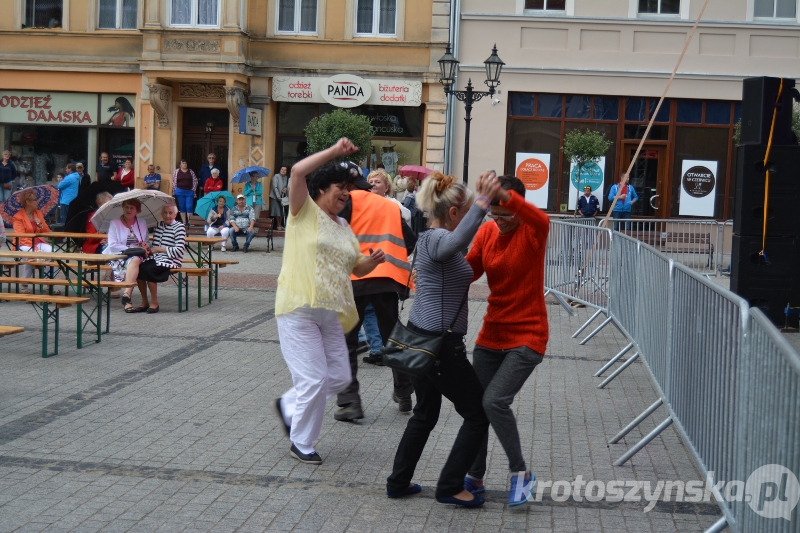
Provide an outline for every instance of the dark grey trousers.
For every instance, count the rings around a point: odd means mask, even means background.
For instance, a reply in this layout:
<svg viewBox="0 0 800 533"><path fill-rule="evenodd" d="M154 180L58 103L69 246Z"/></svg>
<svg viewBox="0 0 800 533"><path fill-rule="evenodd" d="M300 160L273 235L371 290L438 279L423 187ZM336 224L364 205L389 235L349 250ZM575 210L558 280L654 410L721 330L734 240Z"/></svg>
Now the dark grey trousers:
<svg viewBox="0 0 800 533"><path fill-rule="evenodd" d="M526 465L522 454L519 435L515 418L510 408L513 400L537 365L542 361L544 356L525 346L499 351L476 345L473 354L473 366L480 382L484 389L483 400L483 408L509 460L509 471L517 472L526 470ZM475 479L483 479L485 475L488 437L488 431L484 434L481 449L468 474Z"/></svg>

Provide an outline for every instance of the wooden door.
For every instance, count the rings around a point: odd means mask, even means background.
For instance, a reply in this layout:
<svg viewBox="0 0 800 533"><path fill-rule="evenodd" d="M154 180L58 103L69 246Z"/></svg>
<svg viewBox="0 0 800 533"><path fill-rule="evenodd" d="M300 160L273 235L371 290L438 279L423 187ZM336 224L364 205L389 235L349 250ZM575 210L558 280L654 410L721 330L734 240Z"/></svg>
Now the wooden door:
<svg viewBox="0 0 800 533"><path fill-rule="evenodd" d="M188 161L189 168L197 173L206 162L209 153L213 153L217 156L216 163L220 169L220 176L223 181L225 190L227 189L229 172L228 165L229 144L228 143L230 114L226 109L204 109L184 108L182 151L180 156Z"/></svg>

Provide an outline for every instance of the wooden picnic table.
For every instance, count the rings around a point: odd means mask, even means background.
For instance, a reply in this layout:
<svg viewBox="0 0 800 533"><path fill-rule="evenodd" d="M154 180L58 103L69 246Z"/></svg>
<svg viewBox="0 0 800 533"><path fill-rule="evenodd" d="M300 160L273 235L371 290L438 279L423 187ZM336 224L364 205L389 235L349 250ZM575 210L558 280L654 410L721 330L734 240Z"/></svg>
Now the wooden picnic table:
<svg viewBox="0 0 800 533"><path fill-rule="evenodd" d="M15 239L14 247L18 249L20 238L37 238L49 241L55 252L73 253L79 248L77 241L84 239L108 239L108 234L100 234L72 232L54 232L32 233L24 233L6 232L7 239ZM66 241L63 247L59 247L55 241L62 240Z"/></svg>
<svg viewBox="0 0 800 533"><path fill-rule="evenodd" d="M209 305L213 300L214 291L213 286L215 283L215 273L212 262L212 253L214 244L226 242L226 238L219 237L187 236L186 241L187 244L186 249L197 268L209 268L209 280L208 301ZM198 277L198 302L201 294L201 285ZM197 244L196 252L190 244Z"/></svg>
<svg viewBox="0 0 800 533"><path fill-rule="evenodd" d="M18 251L0 251L0 258L53 262L57 264L60 271L64 273L66 279L70 282L70 286L77 295L82 295L84 287L88 289L92 298L97 302L94 309L88 312L84 311L82 303L77 303L77 348L81 349L83 345L84 316L86 320L86 325L92 324L96 326L97 342L101 341L103 291L100 283L102 279L100 267L109 261L126 259L126 255L116 254L88 254L78 253ZM84 278L84 273L96 272L96 282ZM75 274L75 282L70 279L70 274ZM30 282L35 284L35 279Z"/></svg>

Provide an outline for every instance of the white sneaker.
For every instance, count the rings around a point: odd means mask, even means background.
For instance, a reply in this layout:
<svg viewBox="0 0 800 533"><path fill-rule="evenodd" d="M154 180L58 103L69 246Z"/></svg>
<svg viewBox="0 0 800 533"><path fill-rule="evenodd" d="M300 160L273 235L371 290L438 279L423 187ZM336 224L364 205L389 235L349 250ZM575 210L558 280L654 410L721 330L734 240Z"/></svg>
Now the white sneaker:
<svg viewBox="0 0 800 533"><path fill-rule="evenodd" d="M221 252L225 252L226 251L226 247L223 245L220 250Z"/></svg>

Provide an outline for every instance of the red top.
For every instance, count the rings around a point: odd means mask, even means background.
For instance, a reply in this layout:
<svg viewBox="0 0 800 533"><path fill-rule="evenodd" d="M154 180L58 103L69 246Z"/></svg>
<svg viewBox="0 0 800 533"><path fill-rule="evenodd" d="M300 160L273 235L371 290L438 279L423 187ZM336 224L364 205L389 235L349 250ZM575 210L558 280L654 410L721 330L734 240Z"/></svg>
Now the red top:
<svg viewBox="0 0 800 533"><path fill-rule="evenodd" d="M223 187L223 181L220 179L214 179L213 176L208 178L205 182L204 187L204 193L207 194L211 192L221 191Z"/></svg>
<svg viewBox="0 0 800 533"><path fill-rule="evenodd" d="M96 253L97 248L103 239L85 239L82 245L81 250L83 253L92 254ZM91 219L95 212L96 211L91 211L87 216L85 227L85 233L97 234L98 232L93 224L92 225Z"/></svg>
<svg viewBox="0 0 800 533"><path fill-rule="evenodd" d="M514 192L510 190L511 198L507 203L501 202L501 206L508 209L520 219L521 225L511 232L501 236L496 223L490 221L480 228L466 257L474 272L474 281L485 272L490 290L487 312L475 344L494 350L502 350L522 346L526 346L541 354L545 354L549 333L549 329L544 294L544 277L546 242L549 230L549 220L546 214Z"/></svg>
<svg viewBox="0 0 800 533"><path fill-rule="evenodd" d="M132 168L127 174L124 174L125 170L124 168L119 168L116 176L116 180L120 181L120 183L123 187L127 187L132 188L135 183L135 174Z"/></svg>

